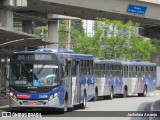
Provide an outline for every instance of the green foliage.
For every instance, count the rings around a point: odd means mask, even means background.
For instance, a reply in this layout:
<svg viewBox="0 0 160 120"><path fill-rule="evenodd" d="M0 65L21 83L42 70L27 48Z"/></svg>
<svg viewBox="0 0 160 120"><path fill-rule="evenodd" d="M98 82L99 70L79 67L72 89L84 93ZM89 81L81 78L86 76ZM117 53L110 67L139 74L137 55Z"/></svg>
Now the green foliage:
<svg viewBox="0 0 160 120"><path fill-rule="evenodd" d="M71 20L71 25L73 28L71 29L74 29L78 31L83 34L84 34L84 32L82 20Z"/></svg>
<svg viewBox="0 0 160 120"><path fill-rule="evenodd" d="M62 43L66 43L66 35L67 37L66 30L66 21L64 20L60 20L59 24L60 22L59 27L59 42L62 44L59 44L60 49L61 48L65 48L65 44Z"/></svg>
<svg viewBox="0 0 160 120"><path fill-rule="evenodd" d="M76 38L75 41L78 44L76 49L75 47L75 51L79 53L88 53L92 54L96 57L98 57L108 59L115 59L120 60L118 59L129 60L137 59L144 60L150 60L150 55L152 52L156 52L156 47L152 44L150 40L145 39L144 37L140 36L137 34L135 34L135 27L132 26L136 26L140 25L138 23L134 23L130 21L126 22L128 23L123 23L122 21L116 20L111 20L113 21L104 18L100 19L98 18L94 26L95 33L94 37L81 36L81 38Z"/></svg>
<svg viewBox="0 0 160 120"><path fill-rule="evenodd" d="M45 39L49 38L48 37L48 33L47 35L48 31L48 27L46 26L39 26L35 28L34 34L39 36Z"/></svg>
<svg viewBox="0 0 160 120"><path fill-rule="evenodd" d="M77 40L77 38L82 39L83 39L84 35L84 31L83 27L82 22L81 20L71 20L71 39L73 44L75 40L76 42ZM66 37L67 39L66 23L66 21L65 20L61 20L59 26L59 39L62 44L59 45L59 47L61 47L65 48L65 44L62 43L65 43L67 42ZM73 46L73 49L76 43L71 45Z"/></svg>

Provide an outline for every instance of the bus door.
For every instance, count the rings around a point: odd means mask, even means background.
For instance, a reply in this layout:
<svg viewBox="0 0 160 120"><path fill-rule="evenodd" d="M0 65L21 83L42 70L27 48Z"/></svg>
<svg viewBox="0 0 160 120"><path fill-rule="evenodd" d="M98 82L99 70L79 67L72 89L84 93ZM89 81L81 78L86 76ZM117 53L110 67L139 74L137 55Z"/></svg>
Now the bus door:
<svg viewBox="0 0 160 120"><path fill-rule="evenodd" d="M71 74L72 88L72 104L77 105L75 104L79 104L80 100L80 84L79 69L79 61L73 60L71 62Z"/></svg>
<svg viewBox="0 0 160 120"><path fill-rule="evenodd" d="M79 65L80 61L76 61L76 89L77 87L76 92L77 95L75 96L77 96L76 101L76 103L80 103L81 90L80 81L80 73L79 68L80 66Z"/></svg>
<svg viewBox="0 0 160 120"><path fill-rule="evenodd" d="M66 60L65 72L66 74L67 79L66 84L66 89L68 92L68 97L69 105L72 105L72 65L71 60Z"/></svg>

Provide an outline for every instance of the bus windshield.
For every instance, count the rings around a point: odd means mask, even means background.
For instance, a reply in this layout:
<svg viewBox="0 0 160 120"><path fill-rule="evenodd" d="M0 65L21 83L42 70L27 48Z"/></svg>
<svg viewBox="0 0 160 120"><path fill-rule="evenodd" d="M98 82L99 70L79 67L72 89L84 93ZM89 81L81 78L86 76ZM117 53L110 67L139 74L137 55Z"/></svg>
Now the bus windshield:
<svg viewBox="0 0 160 120"><path fill-rule="evenodd" d="M58 66L56 65L39 64L34 64L18 63L13 63L12 62L11 67L10 85L21 86L53 86L58 85Z"/></svg>

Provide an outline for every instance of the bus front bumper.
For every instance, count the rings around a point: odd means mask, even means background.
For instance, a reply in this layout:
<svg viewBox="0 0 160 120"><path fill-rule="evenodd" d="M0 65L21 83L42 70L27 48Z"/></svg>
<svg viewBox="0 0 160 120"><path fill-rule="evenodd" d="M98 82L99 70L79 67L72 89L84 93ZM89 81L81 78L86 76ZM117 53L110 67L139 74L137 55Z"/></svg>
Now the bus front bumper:
<svg viewBox="0 0 160 120"><path fill-rule="evenodd" d="M28 107L32 108L37 107L47 107L60 108L59 98L57 97L53 98L55 99L49 100L16 100L12 98L9 99L9 106L12 107L16 107L14 108L19 107Z"/></svg>

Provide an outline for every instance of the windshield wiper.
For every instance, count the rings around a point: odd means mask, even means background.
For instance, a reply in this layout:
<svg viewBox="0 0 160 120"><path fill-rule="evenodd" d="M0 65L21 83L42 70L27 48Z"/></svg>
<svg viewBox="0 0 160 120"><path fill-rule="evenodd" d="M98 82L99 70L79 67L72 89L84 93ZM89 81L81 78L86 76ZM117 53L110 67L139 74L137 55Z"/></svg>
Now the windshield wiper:
<svg viewBox="0 0 160 120"><path fill-rule="evenodd" d="M39 71L38 70L37 75L41 72L43 68L46 64L47 63L43 64Z"/></svg>
<svg viewBox="0 0 160 120"><path fill-rule="evenodd" d="M24 68L27 72L29 75L30 73L23 61L22 61L19 59L18 59ZM37 79L38 79L37 75L33 72L34 77Z"/></svg>

